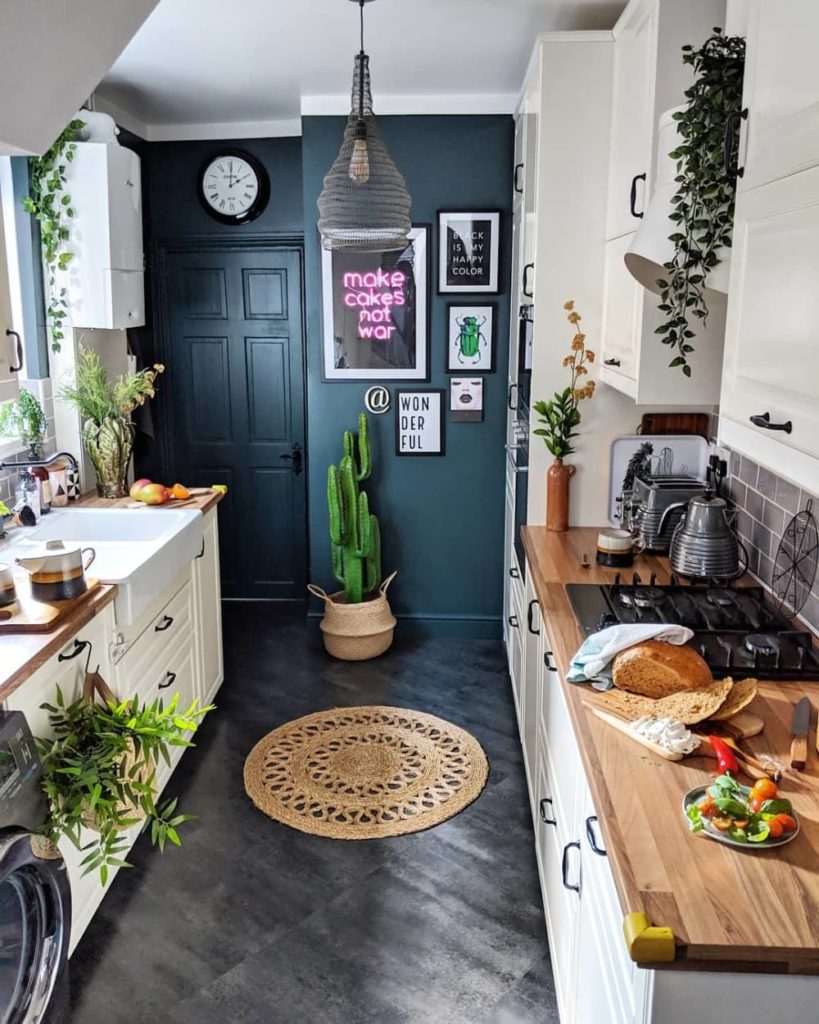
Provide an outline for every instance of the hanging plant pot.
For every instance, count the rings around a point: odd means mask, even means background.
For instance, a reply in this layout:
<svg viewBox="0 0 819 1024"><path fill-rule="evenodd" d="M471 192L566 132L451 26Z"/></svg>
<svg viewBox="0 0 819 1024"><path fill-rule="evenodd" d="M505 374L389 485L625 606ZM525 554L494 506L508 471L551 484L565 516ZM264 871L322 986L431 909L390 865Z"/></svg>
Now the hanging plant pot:
<svg viewBox="0 0 819 1024"><path fill-rule="evenodd" d="M359 603L349 604L343 590L329 595L321 588L312 584L307 585L309 592L325 602L325 613L320 625L322 631L325 648L330 655L341 660L355 661L372 659L386 652L392 644L396 620L393 615L385 593L398 572L394 572L382 582L376 591Z"/></svg>

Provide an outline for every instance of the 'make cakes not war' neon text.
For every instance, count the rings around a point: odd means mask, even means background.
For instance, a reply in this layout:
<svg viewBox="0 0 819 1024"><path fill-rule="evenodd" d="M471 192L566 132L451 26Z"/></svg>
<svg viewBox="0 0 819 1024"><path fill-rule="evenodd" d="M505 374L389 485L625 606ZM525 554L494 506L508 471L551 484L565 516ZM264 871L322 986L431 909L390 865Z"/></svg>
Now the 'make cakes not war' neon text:
<svg viewBox="0 0 819 1024"><path fill-rule="evenodd" d="M348 272L343 275L344 303L348 308L359 308L357 333L359 338L387 341L398 328L392 321L392 307L406 305L406 298L404 288L408 275L400 271L387 271L379 269L366 272Z"/></svg>

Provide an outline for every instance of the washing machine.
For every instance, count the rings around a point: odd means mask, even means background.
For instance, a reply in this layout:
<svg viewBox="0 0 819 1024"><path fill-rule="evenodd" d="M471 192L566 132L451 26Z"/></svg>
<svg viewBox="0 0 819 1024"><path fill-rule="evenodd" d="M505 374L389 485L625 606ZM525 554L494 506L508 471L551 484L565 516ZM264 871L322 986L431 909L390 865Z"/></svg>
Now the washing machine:
<svg viewBox="0 0 819 1024"><path fill-rule="evenodd" d="M68 951L71 917L70 887L64 861L39 858L32 850L31 835L47 818L47 803L41 788L42 769L24 714L16 712L0 712L0 1024L63 1024L68 1021Z"/></svg>

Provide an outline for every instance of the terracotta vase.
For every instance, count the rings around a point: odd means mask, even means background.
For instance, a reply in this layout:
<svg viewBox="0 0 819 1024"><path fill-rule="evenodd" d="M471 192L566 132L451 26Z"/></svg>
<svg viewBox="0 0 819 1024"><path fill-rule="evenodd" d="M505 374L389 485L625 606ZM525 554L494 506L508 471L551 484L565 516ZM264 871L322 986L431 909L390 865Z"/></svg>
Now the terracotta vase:
<svg viewBox="0 0 819 1024"><path fill-rule="evenodd" d="M569 518L569 486L570 480L576 472L576 465L564 465L562 458L556 458L547 471L547 530L561 532L568 530Z"/></svg>

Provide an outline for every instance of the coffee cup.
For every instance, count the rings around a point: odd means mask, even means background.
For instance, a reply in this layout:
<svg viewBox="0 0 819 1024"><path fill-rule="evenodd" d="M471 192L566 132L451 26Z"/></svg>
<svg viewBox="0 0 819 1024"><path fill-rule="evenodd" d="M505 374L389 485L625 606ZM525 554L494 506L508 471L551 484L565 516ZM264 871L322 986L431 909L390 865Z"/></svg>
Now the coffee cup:
<svg viewBox="0 0 819 1024"><path fill-rule="evenodd" d="M12 566L6 563L0 563L0 608L12 604L16 599L16 592Z"/></svg>
<svg viewBox="0 0 819 1024"><path fill-rule="evenodd" d="M645 547L644 542L635 536L628 530L612 528L598 532L596 562L601 565L614 568L626 568L632 565L634 555L642 552Z"/></svg>

